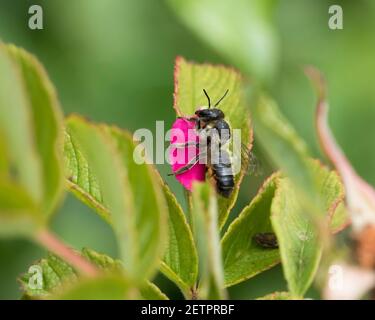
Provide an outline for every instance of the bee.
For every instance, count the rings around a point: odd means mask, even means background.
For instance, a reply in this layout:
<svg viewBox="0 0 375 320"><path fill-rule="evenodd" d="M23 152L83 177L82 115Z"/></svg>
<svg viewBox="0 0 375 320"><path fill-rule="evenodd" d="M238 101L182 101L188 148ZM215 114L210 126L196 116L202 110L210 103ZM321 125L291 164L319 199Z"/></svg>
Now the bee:
<svg viewBox="0 0 375 320"><path fill-rule="evenodd" d="M264 248L270 249L274 249L278 248L278 242L275 234L271 232L267 232L265 233L259 233L255 234L253 238L256 243L260 246Z"/></svg>
<svg viewBox="0 0 375 320"><path fill-rule="evenodd" d="M217 192L222 196L226 198L230 197L235 185L230 153L227 147L231 137L231 131L230 126L225 119L225 114L217 107L221 101L225 98L229 90L227 90L221 98L211 107L211 101L209 96L205 89L202 89L208 101L208 107L196 110L194 116L190 118L184 118L190 121L194 121L199 138L199 143L193 142L187 142L175 147L187 147L193 144L197 146L200 151L198 155L192 159L183 167L172 174L175 175L181 174L191 169L197 163L204 159L206 164L206 169L211 171L216 187Z"/></svg>

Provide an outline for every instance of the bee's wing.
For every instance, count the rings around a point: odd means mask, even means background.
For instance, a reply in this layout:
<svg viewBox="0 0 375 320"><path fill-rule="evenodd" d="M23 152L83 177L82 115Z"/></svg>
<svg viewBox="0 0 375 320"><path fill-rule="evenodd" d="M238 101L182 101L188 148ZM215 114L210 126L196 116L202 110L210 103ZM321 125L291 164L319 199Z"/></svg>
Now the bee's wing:
<svg viewBox="0 0 375 320"><path fill-rule="evenodd" d="M261 164L259 160L256 156L246 145L242 144L241 147L241 166L244 170L245 174L259 176L263 174L263 172Z"/></svg>

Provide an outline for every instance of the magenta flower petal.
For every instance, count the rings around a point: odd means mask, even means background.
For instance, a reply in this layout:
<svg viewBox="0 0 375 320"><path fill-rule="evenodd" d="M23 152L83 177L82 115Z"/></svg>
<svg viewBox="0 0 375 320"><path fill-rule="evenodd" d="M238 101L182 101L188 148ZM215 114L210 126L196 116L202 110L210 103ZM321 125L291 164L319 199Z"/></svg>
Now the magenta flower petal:
<svg viewBox="0 0 375 320"><path fill-rule="evenodd" d="M198 142L199 138L194 129L195 125L194 121L190 121L180 118L173 123L171 131L171 145L169 155L172 171L175 172L182 167L184 167L187 163L198 155L199 151L195 145L183 148L174 148L172 144L182 144L188 142ZM206 167L204 163L197 163L189 170L183 173L176 175L176 178L186 189L191 191L193 181L205 181L205 175Z"/></svg>

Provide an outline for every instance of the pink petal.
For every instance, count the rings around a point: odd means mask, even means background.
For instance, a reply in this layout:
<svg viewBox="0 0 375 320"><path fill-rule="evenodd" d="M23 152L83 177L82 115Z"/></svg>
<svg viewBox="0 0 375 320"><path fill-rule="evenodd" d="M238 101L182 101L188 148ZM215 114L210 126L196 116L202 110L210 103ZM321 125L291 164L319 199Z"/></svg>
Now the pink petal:
<svg viewBox="0 0 375 320"><path fill-rule="evenodd" d="M199 142L199 138L194 129L195 125L195 122L180 118L178 118L172 126L171 133L171 146L169 151L170 161L172 167L172 171L175 172L182 167L183 167L192 159L197 155L199 150L195 146L191 146L183 148L174 148L173 144L191 141ZM176 175L176 179L187 189L191 191L192 185L194 181L205 181L205 176L206 166L202 163L196 163L189 171Z"/></svg>

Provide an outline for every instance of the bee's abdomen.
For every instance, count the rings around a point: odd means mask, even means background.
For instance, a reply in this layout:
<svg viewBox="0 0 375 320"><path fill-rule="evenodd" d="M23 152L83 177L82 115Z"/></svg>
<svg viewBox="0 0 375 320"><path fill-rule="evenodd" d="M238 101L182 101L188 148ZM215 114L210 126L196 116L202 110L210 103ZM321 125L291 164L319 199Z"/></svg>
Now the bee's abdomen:
<svg viewBox="0 0 375 320"><path fill-rule="evenodd" d="M218 164L214 164L213 163L212 168L216 182L216 184L217 192L223 196L227 198L230 196L233 190L234 186L234 178L231 166L231 164L226 164L220 163Z"/></svg>

